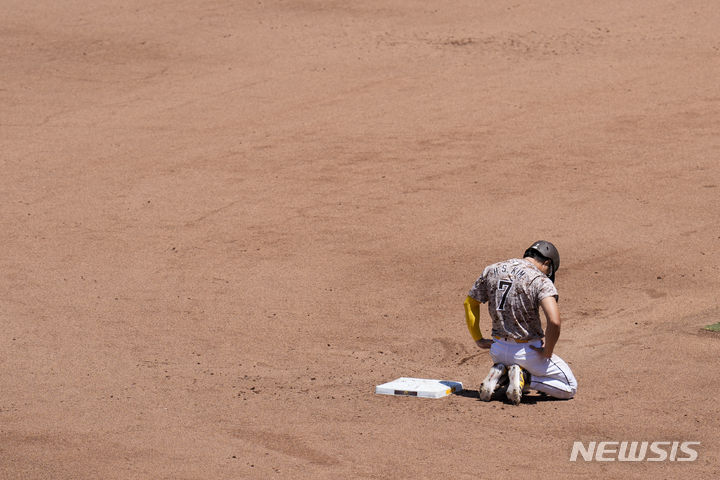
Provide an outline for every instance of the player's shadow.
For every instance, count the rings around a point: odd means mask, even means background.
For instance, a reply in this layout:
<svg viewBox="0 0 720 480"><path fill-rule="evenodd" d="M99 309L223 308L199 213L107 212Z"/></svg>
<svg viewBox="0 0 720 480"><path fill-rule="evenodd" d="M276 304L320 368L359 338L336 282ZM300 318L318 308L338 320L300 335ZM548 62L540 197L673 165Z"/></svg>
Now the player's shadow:
<svg viewBox="0 0 720 480"><path fill-rule="evenodd" d="M560 399L549 396L539 392L532 392L523 395L521 403L532 405L544 402L560 402L567 401L564 399ZM455 394L461 397L473 399L480 401L479 396L479 392L476 390L464 390ZM493 395L491 402L495 402L495 401L510 405L512 404L505 395L504 391L496 391Z"/></svg>

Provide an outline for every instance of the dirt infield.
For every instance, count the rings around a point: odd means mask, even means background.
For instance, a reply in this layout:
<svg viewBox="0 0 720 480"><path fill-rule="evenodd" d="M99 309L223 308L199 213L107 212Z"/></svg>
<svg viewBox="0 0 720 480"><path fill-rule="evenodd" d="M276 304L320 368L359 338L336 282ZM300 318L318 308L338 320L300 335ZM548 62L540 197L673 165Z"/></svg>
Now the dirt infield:
<svg viewBox="0 0 720 480"><path fill-rule="evenodd" d="M0 477L9 479L468 478L717 478L720 438L717 429L720 335L700 330L720 320L720 82L720 10L714 2L695 1L425 2L406 0L329 1L39 1L0 0L4 14L0 34L0 222L0 322ZM540 237L555 242L563 259L557 279L563 328L556 352L571 364L580 388L572 401L551 401L531 394L520 406L479 402L475 391L491 362L473 343L464 324L462 300L485 264L520 254ZM695 462L569 462L573 441L701 441ZM375 396L374 386L401 376L461 380L470 391L440 400Z"/></svg>

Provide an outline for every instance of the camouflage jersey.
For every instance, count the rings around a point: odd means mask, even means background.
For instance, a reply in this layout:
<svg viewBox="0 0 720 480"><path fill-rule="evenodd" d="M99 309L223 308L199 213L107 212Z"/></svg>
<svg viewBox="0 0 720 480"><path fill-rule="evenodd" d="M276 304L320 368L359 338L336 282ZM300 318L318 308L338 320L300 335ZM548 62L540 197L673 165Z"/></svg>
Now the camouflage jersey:
<svg viewBox="0 0 720 480"><path fill-rule="evenodd" d="M530 340L544 337L539 312L540 303L544 298L552 296L558 297L558 293L552 281L527 259L510 259L486 267L469 292L469 296L482 303L489 302L488 307L492 322L492 336L509 337L519 340Z"/></svg>

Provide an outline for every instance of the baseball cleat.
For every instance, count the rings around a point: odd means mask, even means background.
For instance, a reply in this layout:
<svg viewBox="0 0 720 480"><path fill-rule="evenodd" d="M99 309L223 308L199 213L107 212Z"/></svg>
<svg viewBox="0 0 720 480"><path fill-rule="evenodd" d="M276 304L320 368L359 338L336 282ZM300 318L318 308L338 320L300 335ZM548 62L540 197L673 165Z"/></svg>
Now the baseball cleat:
<svg viewBox="0 0 720 480"><path fill-rule="evenodd" d="M510 402L516 405L520 404L522 398L522 394L527 391L525 384L529 376L528 372L524 371L519 365L513 364L508 370L508 375L509 383L506 391L506 395Z"/></svg>
<svg viewBox="0 0 720 480"><path fill-rule="evenodd" d="M491 368L488 374L481 384L479 391L479 398L483 401L490 401L498 383L506 372L506 367L502 364L494 364Z"/></svg>
<svg viewBox="0 0 720 480"><path fill-rule="evenodd" d="M507 394L506 393L508 386L508 378L507 374L506 374L501 377L501 378L495 389L495 394L499 396L503 396Z"/></svg>

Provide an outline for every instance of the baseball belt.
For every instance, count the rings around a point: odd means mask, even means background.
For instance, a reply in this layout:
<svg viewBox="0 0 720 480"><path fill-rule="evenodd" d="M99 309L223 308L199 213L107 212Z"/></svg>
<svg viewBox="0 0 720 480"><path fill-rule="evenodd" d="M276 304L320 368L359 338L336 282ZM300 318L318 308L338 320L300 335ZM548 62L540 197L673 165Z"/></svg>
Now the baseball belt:
<svg viewBox="0 0 720 480"><path fill-rule="evenodd" d="M509 337L505 337L497 336L493 335L493 338L498 340L502 340L517 343L527 343L531 341L529 340L522 340L516 339Z"/></svg>

